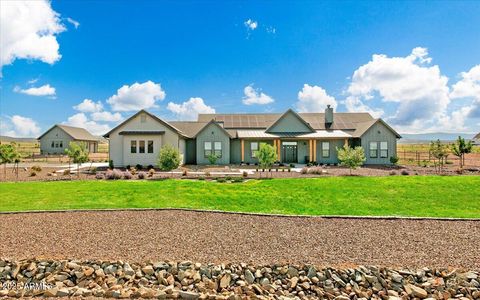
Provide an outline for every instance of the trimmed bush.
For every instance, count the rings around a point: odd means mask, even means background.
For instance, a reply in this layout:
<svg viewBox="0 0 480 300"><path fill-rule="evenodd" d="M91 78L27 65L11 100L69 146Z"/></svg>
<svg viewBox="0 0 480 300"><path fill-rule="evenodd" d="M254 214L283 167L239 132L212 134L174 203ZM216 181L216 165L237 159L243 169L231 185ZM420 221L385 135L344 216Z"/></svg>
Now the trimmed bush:
<svg viewBox="0 0 480 300"><path fill-rule="evenodd" d="M144 167L140 164L138 164L135 166L136 170L142 170L143 168Z"/></svg>
<svg viewBox="0 0 480 300"><path fill-rule="evenodd" d="M245 180L241 177L234 177L232 181L234 183L240 183L244 181Z"/></svg>
<svg viewBox="0 0 480 300"><path fill-rule="evenodd" d="M247 171L243 171L242 175L244 178L248 177L248 172Z"/></svg>
<svg viewBox="0 0 480 300"><path fill-rule="evenodd" d="M137 176L138 176L138 179L145 179L146 177L146 173L142 171L140 171Z"/></svg>
<svg viewBox="0 0 480 300"><path fill-rule="evenodd" d="M137 173L137 169L133 167L132 167L129 169L126 170L128 171L133 175L135 175Z"/></svg>
<svg viewBox="0 0 480 300"><path fill-rule="evenodd" d="M215 180L220 183L225 183L226 181L226 179L222 177L220 177Z"/></svg>
<svg viewBox="0 0 480 300"><path fill-rule="evenodd" d="M188 176L188 171L187 170L183 170L182 175L183 176Z"/></svg>
<svg viewBox="0 0 480 300"><path fill-rule="evenodd" d="M148 176L151 177L153 177L154 173L155 175L155 170L152 168L150 168L148 172Z"/></svg>
<svg viewBox="0 0 480 300"><path fill-rule="evenodd" d="M105 178L109 180L117 180L122 178L123 174L120 170L116 169L112 169L114 170L108 170L105 175Z"/></svg>
<svg viewBox="0 0 480 300"><path fill-rule="evenodd" d="M147 166L148 171L149 170L154 169L154 166L150 164L150 165Z"/></svg>
<svg viewBox="0 0 480 300"><path fill-rule="evenodd" d="M198 180L205 180L205 177L204 176L200 176L199 175Z"/></svg>
<svg viewBox="0 0 480 300"><path fill-rule="evenodd" d="M308 172L308 167L304 167L301 169L301 174L307 174ZM308 166L308 164L306 165Z"/></svg>
<svg viewBox="0 0 480 300"><path fill-rule="evenodd" d="M33 177L37 175L37 174L35 170L31 170L29 175L31 176L29 177Z"/></svg>
<svg viewBox="0 0 480 300"><path fill-rule="evenodd" d="M390 171L389 175L393 176L398 174L396 172L392 170L393 171Z"/></svg>
<svg viewBox="0 0 480 300"><path fill-rule="evenodd" d="M113 170L114 168L114 164L113 160L109 160L109 169Z"/></svg>

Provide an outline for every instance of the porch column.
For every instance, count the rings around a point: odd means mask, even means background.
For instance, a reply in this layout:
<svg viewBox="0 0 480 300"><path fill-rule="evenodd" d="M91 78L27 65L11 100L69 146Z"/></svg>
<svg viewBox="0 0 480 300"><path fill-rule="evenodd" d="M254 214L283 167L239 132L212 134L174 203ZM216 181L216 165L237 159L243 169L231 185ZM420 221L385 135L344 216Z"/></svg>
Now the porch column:
<svg viewBox="0 0 480 300"><path fill-rule="evenodd" d="M345 139L344 144L345 147L349 146L348 145L348 139Z"/></svg>
<svg viewBox="0 0 480 300"><path fill-rule="evenodd" d="M244 162L244 141L245 140L241 139L241 162Z"/></svg>
<svg viewBox="0 0 480 300"><path fill-rule="evenodd" d="M317 140L312 140L313 148L313 161L316 162L317 160L316 154L317 152L316 145L317 147Z"/></svg>
<svg viewBox="0 0 480 300"><path fill-rule="evenodd" d="M311 138L309 141L309 160L310 162L313 161L313 144Z"/></svg>
<svg viewBox="0 0 480 300"><path fill-rule="evenodd" d="M275 141L277 141L277 151L278 161L281 161L281 143L279 139Z"/></svg>

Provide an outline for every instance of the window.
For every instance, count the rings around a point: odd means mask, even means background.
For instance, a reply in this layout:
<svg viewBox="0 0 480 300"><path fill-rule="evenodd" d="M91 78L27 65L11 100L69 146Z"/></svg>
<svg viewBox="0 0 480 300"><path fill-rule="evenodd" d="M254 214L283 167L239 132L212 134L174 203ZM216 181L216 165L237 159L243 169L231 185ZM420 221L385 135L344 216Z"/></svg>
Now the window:
<svg viewBox="0 0 480 300"><path fill-rule="evenodd" d="M322 157L329 157L330 155L330 142L322 142Z"/></svg>
<svg viewBox="0 0 480 300"><path fill-rule="evenodd" d="M212 153L212 143L210 142L204 142L204 156L207 157L211 155Z"/></svg>
<svg viewBox="0 0 480 300"><path fill-rule="evenodd" d="M137 141L131 141L131 153L137 153Z"/></svg>
<svg viewBox="0 0 480 300"><path fill-rule="evenodd" d="M377 142L370 142L370 148L369 146L370 152L370 158L377 158L378 156L378 146Z"/></svg>
<svg viewBox="0 0 480 300"><path fill-rule="evenodd" d="M148 153L153 153L153 140L149 140L147 143L147 149Z"/></svg>
<svg viewBox="0 0 480 300"><path fill-rule="evenodd" d="M251 153L251 157L254 158L256 157L256 151L258 151L258 142L251 142L250 145Z"/></svg>
<svg viewBox="0 0 480 300"><path fill-rule="evenodd" d="M141 123L146 123L146 115L144 114L143 113L140 117Z"/></svg>
<svg viewBox="0 0 480 300"><path fill-rule="evenodd" d="M216 157L217 155L217 158L221 158L222 156L222 143L220 142L214 142L214 153Z"/></svg>
<svg viewBox="0 0 480 300"><path fill-rule="evenodd" d="M380 142L380 157L383 158L387 158L388 156L388 143L386 142Z"/></svg>
<svg viewBox="0 0 480 300"><path fill-rule="evenodd" d="M139 141L139 153L145 153L145 141Z"/></svg>
<svg viewBox="0 0 480 300"><path fill-rule="evenodd" d="M63 141L60 141L60 148L63 148Z"/></svg>
<svg viewBox="0 0 480 300"><path fill-rule="evenodd" d="M55 144L55 143L53 140L51 143L51 148L54 148Z"/></svg>
<svg viewBox="0 0 480 300"><path fill-rule="evenodd" d="M58 148L59 147L59 143L57 140L55 143L55 148Z"/></svg>

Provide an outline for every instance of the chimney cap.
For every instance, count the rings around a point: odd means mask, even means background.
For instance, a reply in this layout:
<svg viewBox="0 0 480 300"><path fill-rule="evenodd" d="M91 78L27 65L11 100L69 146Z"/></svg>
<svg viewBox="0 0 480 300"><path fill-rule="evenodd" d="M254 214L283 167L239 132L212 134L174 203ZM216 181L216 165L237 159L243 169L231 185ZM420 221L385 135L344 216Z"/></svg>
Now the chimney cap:
<svg viewBox="0 0 480 300"><path fill-rule="evenodd" d="M327 108L330 108L332 106L329 104L327 104Z"/></svg>

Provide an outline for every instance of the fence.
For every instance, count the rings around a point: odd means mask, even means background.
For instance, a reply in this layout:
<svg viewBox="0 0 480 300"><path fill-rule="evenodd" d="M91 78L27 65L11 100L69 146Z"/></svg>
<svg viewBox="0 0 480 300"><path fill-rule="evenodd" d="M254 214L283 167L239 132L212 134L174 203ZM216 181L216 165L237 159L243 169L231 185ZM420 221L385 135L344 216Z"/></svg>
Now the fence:
<svg viewBox="0 0 480 300"><path fill-rule="evenodd" d="M434 160L429 151L418 151L398 150L397 153L401 164L427 164L425 165L433 164ZM465 167L480 167L480 153L470 153L465 155ZM460 158L452 154L449 154L446 160L446 163L456 166L460 166Z"/></svg>

